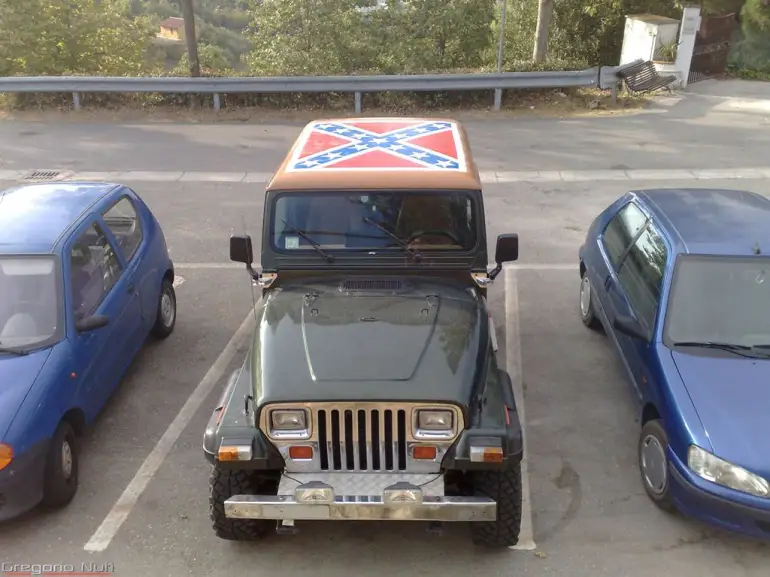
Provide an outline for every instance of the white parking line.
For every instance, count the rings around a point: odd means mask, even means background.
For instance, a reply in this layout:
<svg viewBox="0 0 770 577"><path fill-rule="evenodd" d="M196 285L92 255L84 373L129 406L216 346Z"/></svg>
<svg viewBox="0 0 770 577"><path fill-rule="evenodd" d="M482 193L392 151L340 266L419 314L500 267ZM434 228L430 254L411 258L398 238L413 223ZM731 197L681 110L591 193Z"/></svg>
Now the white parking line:
<svg viewBox="0 0 770 577"><path fill-rule="evenodd" d="M770 166L756 166L754 167L716 168L703 167L699 168L600 169L564 170L514 170L480 171L482 183L537 182L583 182L587 181L680 180L691 181L723 179L761 180L770 179ZM124 170L106 171L84 171L76 172L69 170L54 179L58 181L165 182L196 183L267 183L273 175L271 172L250 172L224 171L212 172L179 170L157 171ZM20 170L0 169L0 181L23 181L25 176L33 169ZM59 170L55 166L39 170Z"/></svg>
<svg viewBox="0 0 770 577"><path fill-rule="evenodd" d="M527 437L521 363L521 351L519 317L519 300L516 270L511 267L505 267L504 272L505 314L506 368L511 378L514 396L523 433L523 444L524 454L521 465L522 481L522 514L519 540L517 545L509 548L516 550L534 550L536 546L534 539L533 520L530 493L528 466Z"/></svg>
<svg viewBox="0 0 770 577"><path fill-rule="evenodd" d="M255 321L254 311L250 310L249 314L200 382L151 452L99 527L83 548L87 551L101 551L105 550L131 512L153 477L167 457L180 435L221 378L240 347L252 333Z"/></svg>
<svg viewBox="0 0 770 577"><path fill-rule="evenodd" d="M578 270L578 262L577 261L570 263L517 263L505 265L506 270ZM175 262L173 266L177 269L199 269L203 270L208 269L236 269L245 270L245 265L233 262ZM258 271L261 270L259 263L253 264L253 268ZM495 267L495 263L489 263L487 268L491 269Z"/></svg>

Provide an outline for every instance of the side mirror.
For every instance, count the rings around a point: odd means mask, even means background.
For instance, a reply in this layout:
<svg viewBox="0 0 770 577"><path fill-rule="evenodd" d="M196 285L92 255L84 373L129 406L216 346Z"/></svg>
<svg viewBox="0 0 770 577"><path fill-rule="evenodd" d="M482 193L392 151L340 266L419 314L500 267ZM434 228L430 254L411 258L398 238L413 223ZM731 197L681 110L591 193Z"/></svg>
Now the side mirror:
<svg viewBox="0 0 770 577"><path fill-rule="evenodd" d="M253 251L251 237L248 235L234 235L230 237L230 257L231 261L243 263L250 266L253 262Z"/></svg>
<svg viewBox="0 0 770 577"><path fill-rule="evenodd" d="M109 325L109 318L105 315L93 315L80 320L76 321L75 327L78 332L89 332L103 327Z"/></svg>
<svg viewBox="0 0 770 577"><path fill-rule="evenodd" d="M492 281L501 272L503 263L506 262L517 261L519 249L518 242L518 234L513 233L498 235L495 253L495 257L496 267L487 274Z"/></svg>
<svg viewBox="0 0 770 577"><path fill-rule="evenodd" d="M613 327L622 333L634 338L646 341L648 337L642 329L638 322L629 316L622 315L615 318L613 322Z"/></svg>
<svg viewBox="0 0 770 577"><path fill-rule="evenodd" d="M502 265L502 263L516 261L518 258L519 249L518 234L513 233L509 234L502 234L498 236L495 253L495 261L497 265Z"/></svg>

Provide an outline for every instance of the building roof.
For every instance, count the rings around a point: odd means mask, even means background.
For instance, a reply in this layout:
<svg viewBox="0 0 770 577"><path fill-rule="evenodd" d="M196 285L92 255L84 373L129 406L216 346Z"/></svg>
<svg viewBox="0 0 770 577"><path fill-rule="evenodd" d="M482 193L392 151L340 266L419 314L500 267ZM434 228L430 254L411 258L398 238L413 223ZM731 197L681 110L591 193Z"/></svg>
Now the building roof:
<svg viewBox="0 0 770 577"><path fill-rule="evenodd" d="M184 26L184 19L177 17L170 17L160 22L160 26L171 29L175 29L180 28Z"/></svg>
<svg viewBox="0 0 770 577"><path fill-rule="evenodd" d="M672 240L677 244L676 251L696 254L751 255L757 242L763 254L770 254L770 199L755 193L743 190L715 189L658 189L635 191L638 196L644 200L659 222L677 235Z"/></svg>
<svg viewBox="0 0 770 577"><path fill-rule="evenodd" d="M321 119L308 123L297 138L277 171L267 186L267 190L418 189L450 189L481 190L481 182L464 127L459 122L449 119L385 117L377 118Z"/></svg>
<svg viewBox="0 0 770 577"><path fill-rule="evenodd" d="M119 185L108 183L61 182L63 183L45 183L22 185L0 191L0 253L45 253L52 252L59 238L88 209Z"/></svg>

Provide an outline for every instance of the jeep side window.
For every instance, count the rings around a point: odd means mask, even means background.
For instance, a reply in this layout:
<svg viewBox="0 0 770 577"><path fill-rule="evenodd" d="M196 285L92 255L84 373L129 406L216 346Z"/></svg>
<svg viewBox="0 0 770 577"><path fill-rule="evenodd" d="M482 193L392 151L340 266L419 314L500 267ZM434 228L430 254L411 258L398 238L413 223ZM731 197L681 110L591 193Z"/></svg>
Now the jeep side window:
<svg viewBox="0 0 770 577"><path fill-rule="evenodd" d="M617 270L622 256L637 234L646 223L647 218L637 206L633 202L629 202L612 218L605 229L602 238L602 242L613 269Z"/></svg>

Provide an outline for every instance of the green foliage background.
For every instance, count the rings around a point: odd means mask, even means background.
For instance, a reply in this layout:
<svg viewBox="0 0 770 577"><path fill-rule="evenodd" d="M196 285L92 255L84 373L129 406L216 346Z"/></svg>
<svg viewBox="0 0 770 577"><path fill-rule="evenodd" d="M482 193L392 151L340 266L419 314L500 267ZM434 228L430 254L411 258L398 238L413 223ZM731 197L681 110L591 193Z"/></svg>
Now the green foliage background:
<svg viewBox="0 0 770 577"><path fill-rule="evenodd" d="M391 0L384 9L361 12L360 7L375 4L369 0L195 0L200 64L205 75L394 74L451 71L495 71L501 4L496 0ZM188 65L184 42L173 46L156 41L159 21L182 13L178 0L0 0L0 75L187 75ZM619 57L626 15L643 12L679 18L682 12L677 0L554 0L547 63L535 67L531 62L539 0L508 0L503 70L574 69L615 63ZM731 62L734 67L768 72L770 57L770 0L703 0L703 14L741 13L742 27Z"/></svg>

